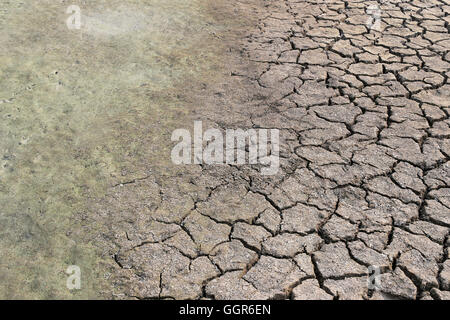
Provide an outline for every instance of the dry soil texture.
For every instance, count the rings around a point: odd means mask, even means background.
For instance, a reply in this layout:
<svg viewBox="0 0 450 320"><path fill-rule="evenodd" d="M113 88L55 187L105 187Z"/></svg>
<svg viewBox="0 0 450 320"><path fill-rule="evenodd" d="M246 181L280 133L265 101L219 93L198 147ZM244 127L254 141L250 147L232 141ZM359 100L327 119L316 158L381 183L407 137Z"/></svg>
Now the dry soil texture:
<svg viewBox="0 0 450 320"><path fill-rule="evenodd" d="M10 286L0 293L3 297L99 297L133 299L450 299L450 84L450 4L448 0L394 0L378 1L304 0L174 1L101 1L85 4L87 17L84 30L68 32L64 23L66 2L42 1L31 7L12 1L0 1L0 27L7 29L0 34L0 106L2 147L0 232L0 277ZM258 165L173 165L170 159L171 133L174 128L192 129L194 119L203 121L204 128L264 128L280 130L280 171L274 176L262 176ZM70 263L90 269L83 292L66 292L64 269ZM371 265L381 272L376 288L367 286ZM61 16L54 27L55 11Z"/></svg>

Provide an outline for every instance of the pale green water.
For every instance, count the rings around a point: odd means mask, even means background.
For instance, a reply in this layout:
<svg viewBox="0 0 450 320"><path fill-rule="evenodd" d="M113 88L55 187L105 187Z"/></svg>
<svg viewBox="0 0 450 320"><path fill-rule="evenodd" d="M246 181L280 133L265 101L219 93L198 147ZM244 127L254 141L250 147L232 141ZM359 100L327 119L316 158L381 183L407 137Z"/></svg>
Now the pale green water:
<svg viewBox="0 0 450 320"><path fill-rule="evenodd" d="M164 165L168 160L171 131L181 123L186 110L183 100L175 93L183 91L183 81L198 79L216 69L217 53L216 43L204 39L212 39L211 33L223 30L206 12L204 0L98 1L70 1L81 6L82 30L69 30L66 25L68 4L61 1L0 1L0 298L50 299L55 298L99 298L108 287L107 274L109 257L101 257L93 245L76 237L82 234L80 216L89 214L85 203L88 196L101 196L110 184L118 181L126 173L127 179L144 175L145 165ZM70 292L66 287L66 269L68 265L79 265L82 271L82 290Z"/></svg>

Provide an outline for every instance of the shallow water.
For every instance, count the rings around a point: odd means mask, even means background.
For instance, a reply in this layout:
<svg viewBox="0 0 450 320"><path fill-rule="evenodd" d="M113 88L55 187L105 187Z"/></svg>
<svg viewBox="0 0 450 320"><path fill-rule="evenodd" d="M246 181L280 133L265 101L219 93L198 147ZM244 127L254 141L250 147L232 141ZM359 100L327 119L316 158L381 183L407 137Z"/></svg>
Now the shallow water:
<svg viewBox="0 0 450 320"><path fill-rule="evenodd" d="M128 179L145 176L149 166L165 166L168 162L170 135L173 129L180 125L188 111L182 94L185 81L208 81L207 77L217 68L219 50L213 41L204 41L225 28L207 14L205 0L96 1L72 1L81 8L82 25L80 30L69 30L66 24L68 4L63 1L0 1L0 284L0 298L52 299L99 298L108 287L108 257L100 255L94 245L80 238L83 233L80 217L89 214L85 202L88 197L101 196L109 186L124 177ZM67 290L65 269L70 265L79 265L82 273L81 290Z"/></svg>

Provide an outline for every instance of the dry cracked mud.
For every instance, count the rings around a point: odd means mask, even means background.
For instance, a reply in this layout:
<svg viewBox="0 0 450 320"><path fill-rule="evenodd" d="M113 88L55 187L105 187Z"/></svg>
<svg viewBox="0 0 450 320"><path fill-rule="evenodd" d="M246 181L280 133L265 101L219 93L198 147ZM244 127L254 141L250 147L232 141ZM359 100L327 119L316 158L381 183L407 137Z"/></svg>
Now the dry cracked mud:
<svg viewBox="0 0 450 320"><path fill-rule="evenodd" d="M133 126L132 138L118 137L115 141L131 145L113 151L124 152L109 175L101 192L91 192L88 182L81 193L83 205L72 213L78 227L66 237L88 245L102 258L101 270L107 270L101 297L123 299L450 299L450 83L450 2L446 0L343 1L339 0L241 0L215 3L207 12L216 28L207 40L212 45L194 57L209 62L208 53L216 52L217 63L197 71L200 77L188 76L175 83L184 87L170 89L179 108L165 112L162 120L149 117L139 122L137 113L126 118L131 124L116 122L117 135L126 135ZM192 128L193 120L202 120L204 126L225 130L229 128L263 128L280 130L280 170L274 176L262 176L258 165L196 165L176 166L170 162L170 128ZM368 7L375 4L380 8L381 18L378 30L370 29ZM380 269L379 286L369 290L368 281L371 265ZM100 158L114 153L104 148L98 150ZM152 127L162 125L168 133L158 134ZM139 153L141 148L156 148L150 153ZM150 92L126 87L134 94ZM176 66L180 60L165 57ZM146 98L161 101L149 93ZM159 108L150 114L158 118ZM205 45L199 40L192 47Z"/></svg>

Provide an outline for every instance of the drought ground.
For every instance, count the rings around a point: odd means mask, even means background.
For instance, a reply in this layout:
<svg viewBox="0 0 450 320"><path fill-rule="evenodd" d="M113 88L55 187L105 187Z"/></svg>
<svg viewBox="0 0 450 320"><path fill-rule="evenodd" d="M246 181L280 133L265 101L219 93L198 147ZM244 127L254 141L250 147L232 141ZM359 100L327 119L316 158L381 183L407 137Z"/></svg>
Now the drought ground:
<svg viewBox="0 0 450 320"><path fill-rule="evenodd" d="M0 134L0 270L1 298L230 299L450 299L450 118L450 35L450 3L446 0L400 1L280 0L202 1L198 0L100 1L41 1L28 4L18 1L0 1ZM194 120L202 120L204 128L263 128L280 130L280 171L274 176L263 176L257 165L175 165L170 160L172 130L193 127ZM79 265L82 271L82 290L67 290L65 271L68 265ZM71 3L81 6L83 23L80 30L68 30L66 9ZM376 288L369 289L368 278L371 265L381 272ZM375 3L380 20L373 13Z"/></svg>

